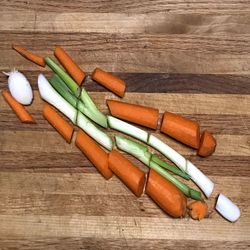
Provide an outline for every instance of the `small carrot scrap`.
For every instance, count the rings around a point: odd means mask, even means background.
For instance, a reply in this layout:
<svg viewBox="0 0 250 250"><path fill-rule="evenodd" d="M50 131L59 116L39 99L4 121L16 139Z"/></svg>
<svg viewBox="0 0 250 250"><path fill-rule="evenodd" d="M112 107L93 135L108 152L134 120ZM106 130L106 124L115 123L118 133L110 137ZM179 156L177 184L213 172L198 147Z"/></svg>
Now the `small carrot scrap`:
<svg viewBox="0 0 250 250"><path fill-rule="evenodd" d="M201 134L200 146L198 150L197 154L204 157L210 156L215 151L216 145L217 145L216 140L211 133L206 130Z"/></svg>
<svg viewBox="0 0 250 250"><path fill-rule="evenodd" d="M44 58L31 52L26 49L25 48L13 45L12 44L12 48L20 54L27 59L40 66L45 67L45 62Z"/></svg>
<svg viewBox="0 0 250 250"><path fill-rule="evenodd" d="M71 125L65 120L53 109L51 105L47 104L45 104L43 108L43 115L46 120L57 130L68 143L72 142L71 141L74 129L72 125Z"/></svg>
<svg viewBox="0 0 250 250"><path fill-rule="evenodd" d="M197 149L199 148L200 138L200 129L199 124L195 121L186 118L180 115L169 112L165 112L163 118L161 127L160 131L179 141L193 148Z"/></svg>
<svg viewBox="0 0 250 250"><path fill-rule="evenodd" d="M14 99L11 95L9 91L5 90L1 92L4 98L9 105L16 114L19 119L24 123L36 123L34 119L31 115L25 108L25 107Z"/></svg>
<svg viewBox="0 0 250 250"><path fill-rule="evenodd" d="M109 179L111 178L113 174L108 165L108 153L105 152L94 140L81 130L80 129L77 133L75 144L86 156L90 161L98 170L101 173L105 179Z"/></svg>
<svg viewBox="0 0 250 250"><path fill-rule="evenodd" d="M114 100L107 100L107 104L112 115L121 119L135 123L149 128L156 129L157 127L158 120L159 114L159 110L154 108L133 104L122 102Z"/></svg>
<svg viewBox="0 0 250 250"><path fill-rule="evenodd" d="M126 89L125 83L123 80L118 77L113 75L113 74L106 72L99 68L96 68L92 74L92 79L99 83L117 95L121 97L123 97L125 93L125 87Z"/></svg>
<svg viewBox="0 0 250 250"><path fill-rule="evenodd" d="M56 47L54 53L55 56L58 60L63 66L70 75L77 83L79 85L81 85L84 80L86 76L85 72L81 70L81 69L73 60L65 51L64 49L60 47Z"/></svg>
<svg viewBox="0 0 250 250"><path fill-rule="evenodd" d="M187 206L190 211L189 212L189 213L192 218L192 219L196 220L200 220L206 217L206 216L208 212L208 205L203 201L195 201L191 203Z"/></svg>
<svg viewBox="0 0 250 250"><path fill-rule="evenodd" d="M181 217L185 215L186 209L187 200L183 193L175 186L172 183L165 179L155 171L152 169L150 169L148 180L146 186L146 192L166 213L175 218Z"/></svg>
<svg viewBox="0 0 250 250"><path fill-rule="evenodd" d="M135 166L127 159L120 153L116 150L112 150L109 154L109 167L124 183L138 198L143 193L143 189L145 185L145 173Z"/></svg>

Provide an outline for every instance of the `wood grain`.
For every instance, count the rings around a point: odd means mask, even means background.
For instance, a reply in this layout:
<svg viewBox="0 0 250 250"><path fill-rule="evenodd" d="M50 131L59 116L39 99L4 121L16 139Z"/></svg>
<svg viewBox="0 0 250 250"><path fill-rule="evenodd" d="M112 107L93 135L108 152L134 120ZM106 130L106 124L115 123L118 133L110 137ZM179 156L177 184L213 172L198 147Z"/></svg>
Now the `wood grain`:
<svg viewBox="0 0 250 250"><path fill-rule="evenodd" d="M0 94L0 249L135 249L250 249L250 220L250 167L250 0L228 0L224 1L206 0L197 1L181 0L170 1L156 0L123 1L113 0L42 1L0 0L0 72L15 68L23 72L30 81L34 92L34 101L28 109L37 121L37 125L21 124ZM166 215L146 194L137 199L115 176L106 182L87 159L74 145L75 133L71 144L67 144L49 124L42 117L43 102L38 94L37 75L42 72L49 78L52 74L49 68L40 68L23 58L10 48L13 43L26 47L42 56L52 55L56 45L63 46L88 75L84 86L98 106L105 114L109 113L106 103L106 99L119 99L90 79L91 72L98 66L119 76L126 81L127 91L123 101L159 108L160 112L159 125L164 111L168 110L198 121L202 130L208 129L215 135L218 145L214 154L207 158L198 157L195 151L156 131L147 130L163 140L190 160L215 182L215 189L211 198L207 200L209 207L209 216L200 222L191 220L187 215L182 219L173 219ZM240 220L233 224L226 221L213 209L217 196L221 191L239 206L242 214ZM7 88L7 77L0 73L0 91ZM141 162L125 154L132 162L144 171L149 171ZM187 182L192 188L197 188L193 182ZM111 136L116 132L109 129Z"/></svg>

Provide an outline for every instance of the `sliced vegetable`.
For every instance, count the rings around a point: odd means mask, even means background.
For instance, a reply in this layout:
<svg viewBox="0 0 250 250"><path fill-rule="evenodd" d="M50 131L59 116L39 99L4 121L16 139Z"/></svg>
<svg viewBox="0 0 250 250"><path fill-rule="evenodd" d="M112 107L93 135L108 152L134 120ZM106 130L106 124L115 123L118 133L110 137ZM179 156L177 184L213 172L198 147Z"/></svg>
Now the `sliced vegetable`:
<svg viewBox="0 0 250 250"><path fill-rule="evenodd" d="M192 218L192 219L196 220L200 220L206 217L208 212L208 208L207 204L203 201L194 201L192 202L187 206L190 211L189 212L189 213Z"/></svg>
<svg viewBox="0 0 250 250"><path fill-rule="evenodd" d="M121 97L123 97L125 93L125 90L126 86L124 81L118 77L113 75L113 74L106 72L99 68L96 68L92 74L92 79L99 83L117 95Z"/></svg>
<svg viewBox="0 0 250 250"><path fill-rule="evenodd" d="M46 103L43 108L43 115L46 120L55 128L68 143L72 142L71 141L74 130L73 126L70 124L59 115L52 107L52 106Z"/></svg>
<svg viewBox="0 0 250 250"><path fill-rule="evenodd" d="M154 108L146 107L144 106L127 103L114 100L107 100L107 104L112 115L113 116L119 118L123 120L132 122L149 128L156 129L157 127L158 120L159 114L159 110Z"/></svg>
<svg viewBox="0 0 250 250"><path fill-rule="evenodd" d="M187 174L176 167L172 166L161 160L155 155L154 155L149 152L147 147L139 143L124 137L120 136L115 136L115 138L116 144L119 149L132 155L141 161L150 168L150 161L153 161L162 167L186 179L190 179L190 178Z"/></svg>
<svg viewBox="0 0 250 250"><path fill-rule="evenodd" d="M187 173L193 181L197 184L207 197L211 195L214 188L214 183L205 175L193 164L189 161L187 160L177 152L162 141L156 137L150 134L148 144L153 147L159 151L178 166L181 169Z"/></svg>
<svg viewBox="0 0 250 250"><path fill-rule="evenodd" d="M60 47L56 47L54 53L55 56L58 60L63 66L72 78L76 81L78 85L81 85L84 80L86 75L81 69L73 60L65 51L64 49Z"/></svg>
<svg viewBox="0 0 250 250"><path fill-rule="evenodd" d="M14 111L17 116L21 121L21 122L26 123L36 123L34 119L31 115L25 108L24 106L15 100L7 90L3 90L2 93L3 96L5 100L9 105L13 111Z"/></svg>
<svg viewBox="0 0 250 250"><path fill-rule="evenodd" d="M108 165L108 155L94 140L81 130L79 130L76 137L75 144L98 170L101 173L105 179L109 179L111 178L113 174Z"/></svg>
<svg viewBox="0 0 250 250"><path fill-rule="evenodd" d="M148 134L147 132L132 125L128 123L116 118L111 116L107 116L108 122L109 127L116 130L124 133L131 136L144 142L147 142L148 138Z"/></svg>
<svg viewBox="0 0 250 250"><path fill-rule="evenodd" d="M202 134L200 141L200 146L198 150L197 154L204 157L210 156L215 151L216 145L216 141L212 134L205 130Z"/></svg>
<svg viewBox="0 0 250 250"><path fill-rule="evenodd" d="M55 107L64 114L75 124L80 127L87 133L103 146L110 150L112 149L113 145L111 137L95 126L88 118L81 114L81 112L76 109L63 98L50 84L45 77L41 74L40 74L38 78L38 86L40 94L42 98L43 99Z"/></svg>
<svg viewBox="0 0 250 250"><path fill-rule="evenodd" d="M50 58L46 56L45 60L46 64L63 80L71 91L77 98L81 100L85 107L85 113L91 120L93 120L100 125L106 128L107 128L107 117L99 111L95 104L88 94L86 90L84 88L80 88L74 80L58 65Z"/></svg>
<svg viewBox="0 0 250 250"><path fill-rule="evenodd" d="M27 59L40 66L45 67L46 64L45 63L44 58L31 52L24 48L19 46L12 45L12 48L16 51L21 55Z"/></svg>
<svg viewBox="0 0 250 250"><path fill-rule="evenodd" d="M162 132L183 143L187 145L196 149L200 148L199 147L200 139L200 129L199 124L195 121L193 121L184 117L180 115L168 112L165 112L163 118L161 128L161 132Z"/></svg>
<svg viewBox="0 0 250 250"><path fill-rule="evenodd" d="M169 181L165 179L152 169L150 169L148 180L146 186L146 192L151 198L153 200L169 215L175 218L182 217L185 215L186 210L187 200L186 198L180 190L170 182Z"/></svg>
<svg viewBox="0 0 250 250"><path fill-rule="evenodd" d="M28 105L31 104L33 98L33 94L31 86L29 82L25 76L21 73L14 69L10 72L6 73L7 72L3 72L4 74L8 76L8 86L11 94L15 99L15 100L24 105Z"/></svg>
<svg viewBox="0 0 250 250"><path fill-rule="evenodd" d="M224 195L223 194L219 194L216 204L216 209L223 217L231 222L234 222L238 220L240 216L240 210L237 205L236 205L228 198Z"/></svg>
<svg viewBox="0 0 250 250"><path fill-rule="evenodd" d="M61 96L73 106L84 114L88 117L93 121L102 126L106 128L107 126L107 118L103 114L98 111L94 110L89 106L84 104L81 100L76 97L62 80L57 74L54 74L52 78L50 79L49 80L50 84L54 87Z"/></svg>
<svg viewBox="0 0 250 250"><path fill-rule="evenodd" d="M145 185L145 173L135 166L127 159L120 153L116 150L112 150L109 154L109 167L113 172L116 175L120 178L123 182L137 197L141 196L143 189Z"/></svg>
<svg viewBox="0 0 250 250"><path fill-rule="evenodd" d="M185 184L180 181L169 173L164 169L159 166L159 165L152 161L150 163L150 168L154 169L156 172L172 183L186 195L186 196L196 200L202 200L201 194L200 192L189 187Z"/></svg>

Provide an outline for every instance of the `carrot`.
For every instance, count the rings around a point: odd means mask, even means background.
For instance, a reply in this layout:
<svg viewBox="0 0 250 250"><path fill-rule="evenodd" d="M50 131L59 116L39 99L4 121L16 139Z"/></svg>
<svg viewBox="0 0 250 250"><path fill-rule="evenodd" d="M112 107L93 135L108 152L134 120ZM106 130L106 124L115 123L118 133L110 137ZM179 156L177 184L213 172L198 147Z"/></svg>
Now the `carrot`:
<svg viewBox="0 0 250 250"><path fill-rule="evenodd" d="M70 75L77 83L79 85L81 85L86 76L85 71L84 73L81 69L66 52L60 47L56 47L54 53L55 56L58 60L63 66Z"/></svg>
<svg viewBox="0 0 250 250"><path fill-rule="evenodd" d="M199 155L205 157L210 155L215 151L216 145L217 144L215 139L212 134L206 130L201 134L200 146L197 153Z"/></svg>
<svg viewBox="0 0 250 250"><path fill-rule="evenodd" d="M90 161L98 170L103 176L103 177L107 179L111 178L113 174L109 168L108 163L108 155L94 140L81 130L79 130L77 134L75 143L78 148L83 152Z"/></svg>
<svg viewBox="0 0 250 250"><path fill-rule="evenodd" d="M181 217L185 215L186 209L187 200L186 198L180 190L170 182L162 177L157 172L152 169L150 169L148 180L146 186L146 192L164 211L171 216L175 218Z"/></svg>
<svg viewBox="0 0 250 250"><path fill-rule="evenodd" d="M68 143L72 142L71 141L74 129L72 125L71 125L65 120L53 109L51 105L47 104L45 104L43 108L43 115L46 120L57 130Z"/></svg>
<svg viewBox="0 0 250 250"><path fill-rule="evenodd" d="M123 102L112 100L107 100L107 104L112 115L121 119L135 123L149 128L156 129L157 127L158 120L159 114L159 110L154 108L133 104Z"/></svg>
<svg viewBox="0 0 250 250"><path fill-rule="evenodd" d="M9 92L10 91L5 90L1 92L5 100L16 114L19 119L24 123L36 123L34 119L31 115L25 108L25 107L14 99Z"/></svg>
<svg viewBox="0 0 250 250"><path fill-rule="evenodd" d="M13 45L12 44L12 48L20 54L27 59L40 66L45 67L45 63L44 58L31 52L26 49L25 48Z"/></svg>
<svg viewBox="0 0 250 250"><path fill-rule="evenodd" d="M118 77L113 75L110 73L106 72L99 68L96 68L92 74L92 79L99 83L117 95L121 97L125 96L124 95L126 86L124 81Z"/></svg>
<svg viewBox="0 0 250 250"><path fill-rule="evenodd" d="M184 117L180 115L168 112L165 112L163 118L161 127L160 131L179 141L187 145L196 149L200 148L199 147L200 139L200 129L199 124L195 121L193 121Z"/></svg>
<svg viewBox="0 0 250 250"><path fill-rule="evenodd" d="M207 214L208 212L208 208L207 204L203 201L195 201L191 203L187 206L190 211L189 212L190 216L195 220L200 220L204 218Z"/></svg>
<svg viewBox="0 0 250 250"><path fill-rule="evenodd" d="M127 159L120 153L116 150L112 150L109 154L109 167L124 183L137 197L141 196L143 189L145 185L145 173L135 166Z"/></svg>

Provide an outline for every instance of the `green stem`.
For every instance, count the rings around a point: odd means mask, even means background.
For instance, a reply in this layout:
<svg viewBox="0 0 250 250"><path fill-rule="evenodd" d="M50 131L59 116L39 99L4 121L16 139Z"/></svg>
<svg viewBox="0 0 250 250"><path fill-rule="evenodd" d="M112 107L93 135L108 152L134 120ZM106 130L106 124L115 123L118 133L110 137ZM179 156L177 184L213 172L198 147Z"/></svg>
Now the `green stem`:
<svg viewBox="0 0 250 250"><path fill-rule="evenodd" d="M168 180L172 183L183 192L186 196L196 200L202 200L201 194L200 192L189 187L185 184L180 181L169 173L164 169L156 163L154 161L150 161L150 168L154 169L155 171Z"/></svg>
<svg viewBox="0 0 250 250"><path fill-rule="evenodd" d="M151 157L151 153L149 152L148 151L147 147L134 141L128 139L124 137L115 135L115 138L117 147L121 150L128 153L129 154L133 155L133 156L141 161L148 166L149 166L150 161Z"/></svg>
<svg viewBox="0 0 250 250"><path fill-rule="evenodd" d="M187 180L190 180L190 176L188 174L176 167L168 164L167 162L163 161L157 156L154 153L151 158L151 162L152 161L156 163L161 166L161 167L166 169L182 177Z"/></svg>

